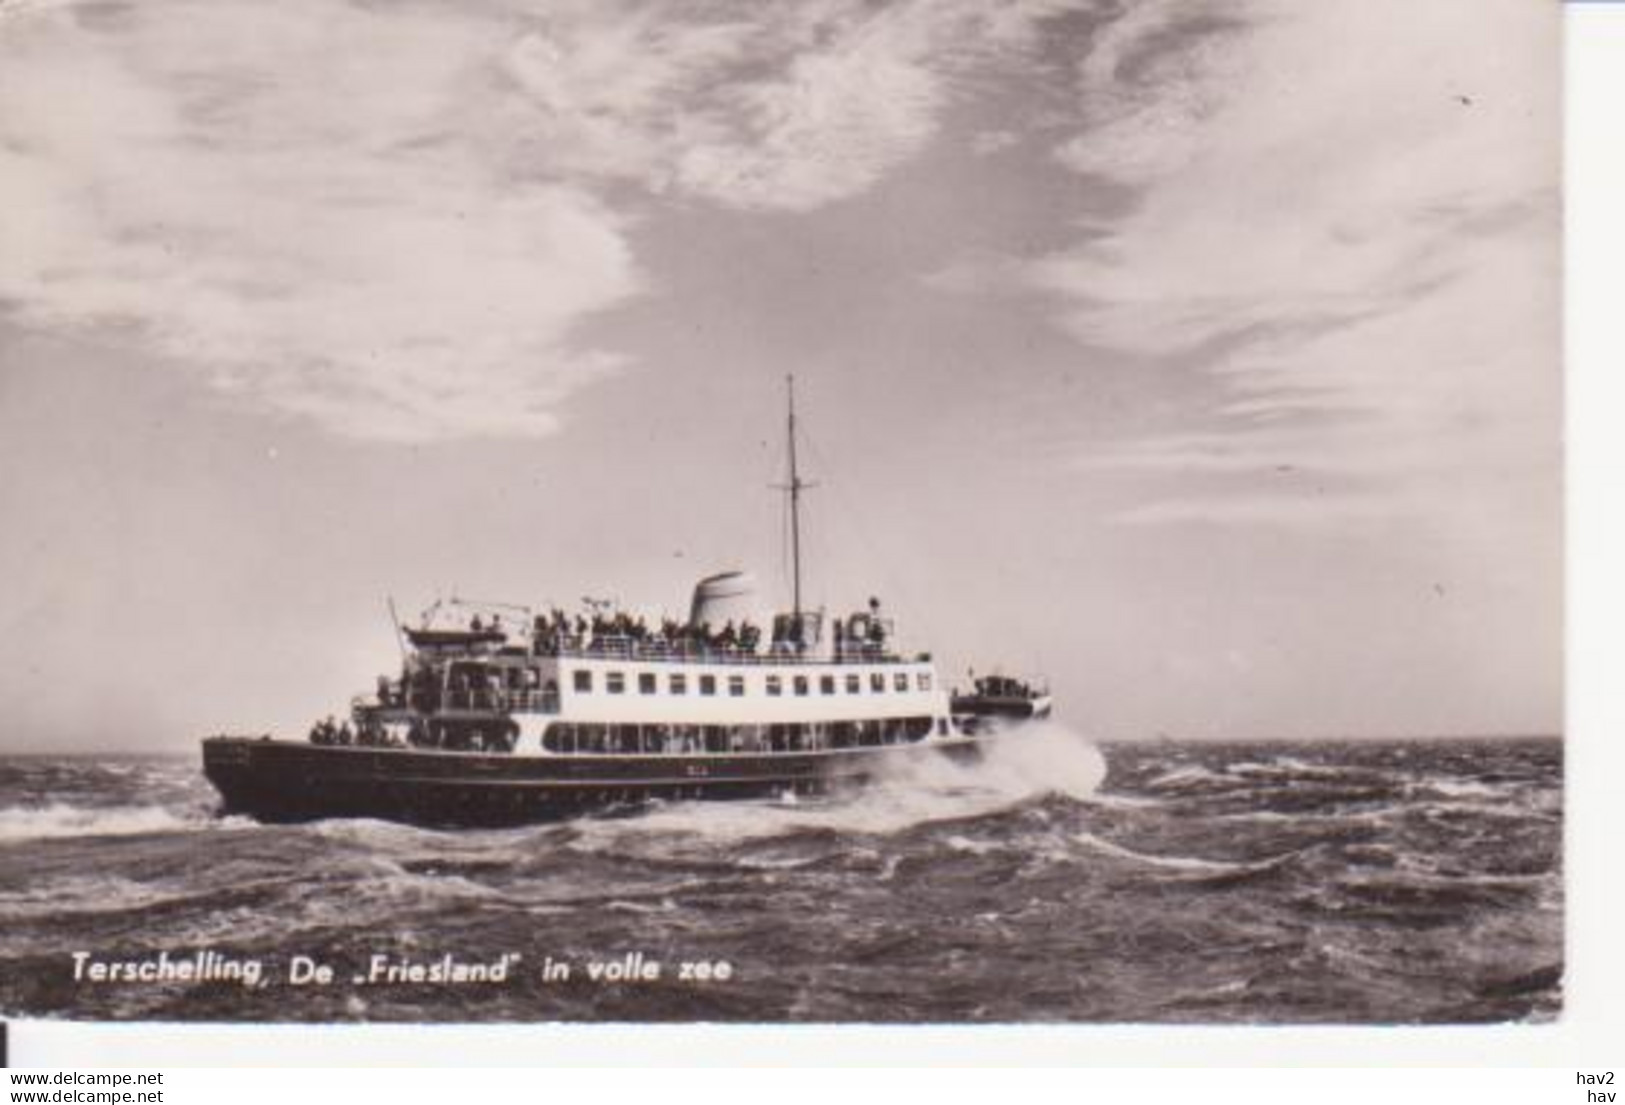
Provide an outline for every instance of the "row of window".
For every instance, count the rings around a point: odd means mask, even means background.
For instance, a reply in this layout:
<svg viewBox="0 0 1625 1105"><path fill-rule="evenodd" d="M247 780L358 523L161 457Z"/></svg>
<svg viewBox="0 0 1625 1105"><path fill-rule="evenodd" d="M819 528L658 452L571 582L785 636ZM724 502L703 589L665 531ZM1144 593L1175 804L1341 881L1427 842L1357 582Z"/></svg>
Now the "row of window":
<svg viewBox="0 0 1625 1105"><path fill-rule="evenodd" d="M789 688L795 696L809 696L815 688L820 695L836 695L844 685L844 693L855 696L864 692L864 680L859 672L845 674L844 683L831 673L815 677L799 673L789 678ZM609 671L604 674L604 691L610 694L625 694L628 686L626 672ZM660 693L658 674L654 672L640 672L635 676L638 694L651 695ZM594 671L587 669L579 669L573 672L573 689L579 693L592 693L595 689ZM699 696L716 696L719 692L718 676L710 674L700 674L695 681ZM786 689L785 676L770 673L763 679L763 691L769 696L783 696ZM667 692L673 695L689 694L688 673L668 673ZM731 697L744 697L747 692L747 677L742 674L732 674L727 677L727 694ZM888 687L886 672L870 672L868 678L868 693L887 693ZM891 688L900 694L910 691L910 677L908 672L892 672ZM932 684L930 672L916 672L913 685L920 691L930 691Z"/></svg>
<svg viewBox="0 0 1625 1105"><path fill-rule="evenodd" d="M606 724L554 724L543 737L543 747L550 752L568 754L654 754L669 755L822 751L909 743L922 740L933 731L933 718L919 717L824 723L725 726ZM945 717L934 724L941 735L949 731Z"/></svg>

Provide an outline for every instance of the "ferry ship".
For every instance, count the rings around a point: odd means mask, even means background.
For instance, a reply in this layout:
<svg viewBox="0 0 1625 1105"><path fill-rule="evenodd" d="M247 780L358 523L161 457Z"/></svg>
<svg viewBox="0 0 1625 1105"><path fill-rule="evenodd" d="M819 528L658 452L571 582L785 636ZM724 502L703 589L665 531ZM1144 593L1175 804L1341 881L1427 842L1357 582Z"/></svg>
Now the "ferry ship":
<svg viewBox="0 0 1625 1105"><path fill-rule="evenodd" d="M788 403L791 607L757 623L757 591L749 574L731 570L699 580L685 620L665 619L657 624L595 602L575 612L461 604L431 608L418 627L399 627L404 662L397 676L380 676L374 695L355 698L345 722L320 721L305 741L225 736L203 740L204 772L223 798L223 811L276 822L342 817L376 818L433 826L505 826L602 811L636 810L656 801L765 798L819 794L864 784L891 758L914 756L976 757L991 740L1017 739L1021 723L1049 716L1049 692L1006 676L984 677L963 694L946 687L929 654L899 649L895 625L876 599L841 617L802 605L800 498L809 485L799 477L793 380Z"/></svg>

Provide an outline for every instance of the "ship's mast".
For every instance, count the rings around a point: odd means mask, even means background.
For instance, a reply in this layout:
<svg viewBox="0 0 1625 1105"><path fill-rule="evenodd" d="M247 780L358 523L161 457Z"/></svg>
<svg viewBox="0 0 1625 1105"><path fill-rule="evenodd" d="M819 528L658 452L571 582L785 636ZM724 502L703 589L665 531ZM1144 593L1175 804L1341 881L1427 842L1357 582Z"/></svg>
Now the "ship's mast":
<svg viewBox="0 0 1625 1105"><path fill-rule="evenodd" d="M802 603L800 557L799 499L804 486L799 477L796 444L796 424L794 382L793 374L787 377L788 407L788 432L790 477L787 489L790 497L794 633L799 646L802 629Z"/></svg>

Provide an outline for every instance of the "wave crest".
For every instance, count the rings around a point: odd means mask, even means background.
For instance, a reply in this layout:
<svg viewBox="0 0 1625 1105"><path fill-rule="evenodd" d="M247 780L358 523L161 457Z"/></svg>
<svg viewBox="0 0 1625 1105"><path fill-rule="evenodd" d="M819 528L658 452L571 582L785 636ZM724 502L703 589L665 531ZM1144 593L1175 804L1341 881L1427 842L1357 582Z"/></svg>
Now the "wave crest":
<svg viewBox="0 0 1625 1105"><path fill-rule="evenodd" d="M1089 800L1106 776L1106 762L1097 746L1059 724L1030 723L986 742L981 760L961 763L919 748L885 758L867 785L847 797L819 800L688 802L660 806L637 818L578 821L579 835L567 845L576 851L616 851L630 846L641 854L652 850L681 855L692 840L720 845L772 840L808 833L890 835L928 824L991 814L1034 799L1057 795L1081 801Z"/></svg>
<svg viewBox="0 0 1625 1105"><path fill-rule="evenodd" d="M15 807L0 809L0 842L34 839L89 836L130 835L197 829L208 825L208 819L200 813L191 815L167 807L151 805L103 807L53 803L36 807Z"/></svg>

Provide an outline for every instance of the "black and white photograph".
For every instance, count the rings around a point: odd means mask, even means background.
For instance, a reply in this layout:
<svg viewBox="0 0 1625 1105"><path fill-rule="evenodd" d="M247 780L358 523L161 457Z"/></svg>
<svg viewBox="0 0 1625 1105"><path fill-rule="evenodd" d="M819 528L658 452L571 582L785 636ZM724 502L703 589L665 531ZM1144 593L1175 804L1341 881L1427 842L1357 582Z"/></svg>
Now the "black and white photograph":
<svg viewBox="0 0 1625 1105"><path fill-rule="evenodd" d="M1550 1025L1565 1014L1562 9L1537 0L0 0L0 1020L264 1024Z"/></svg>

